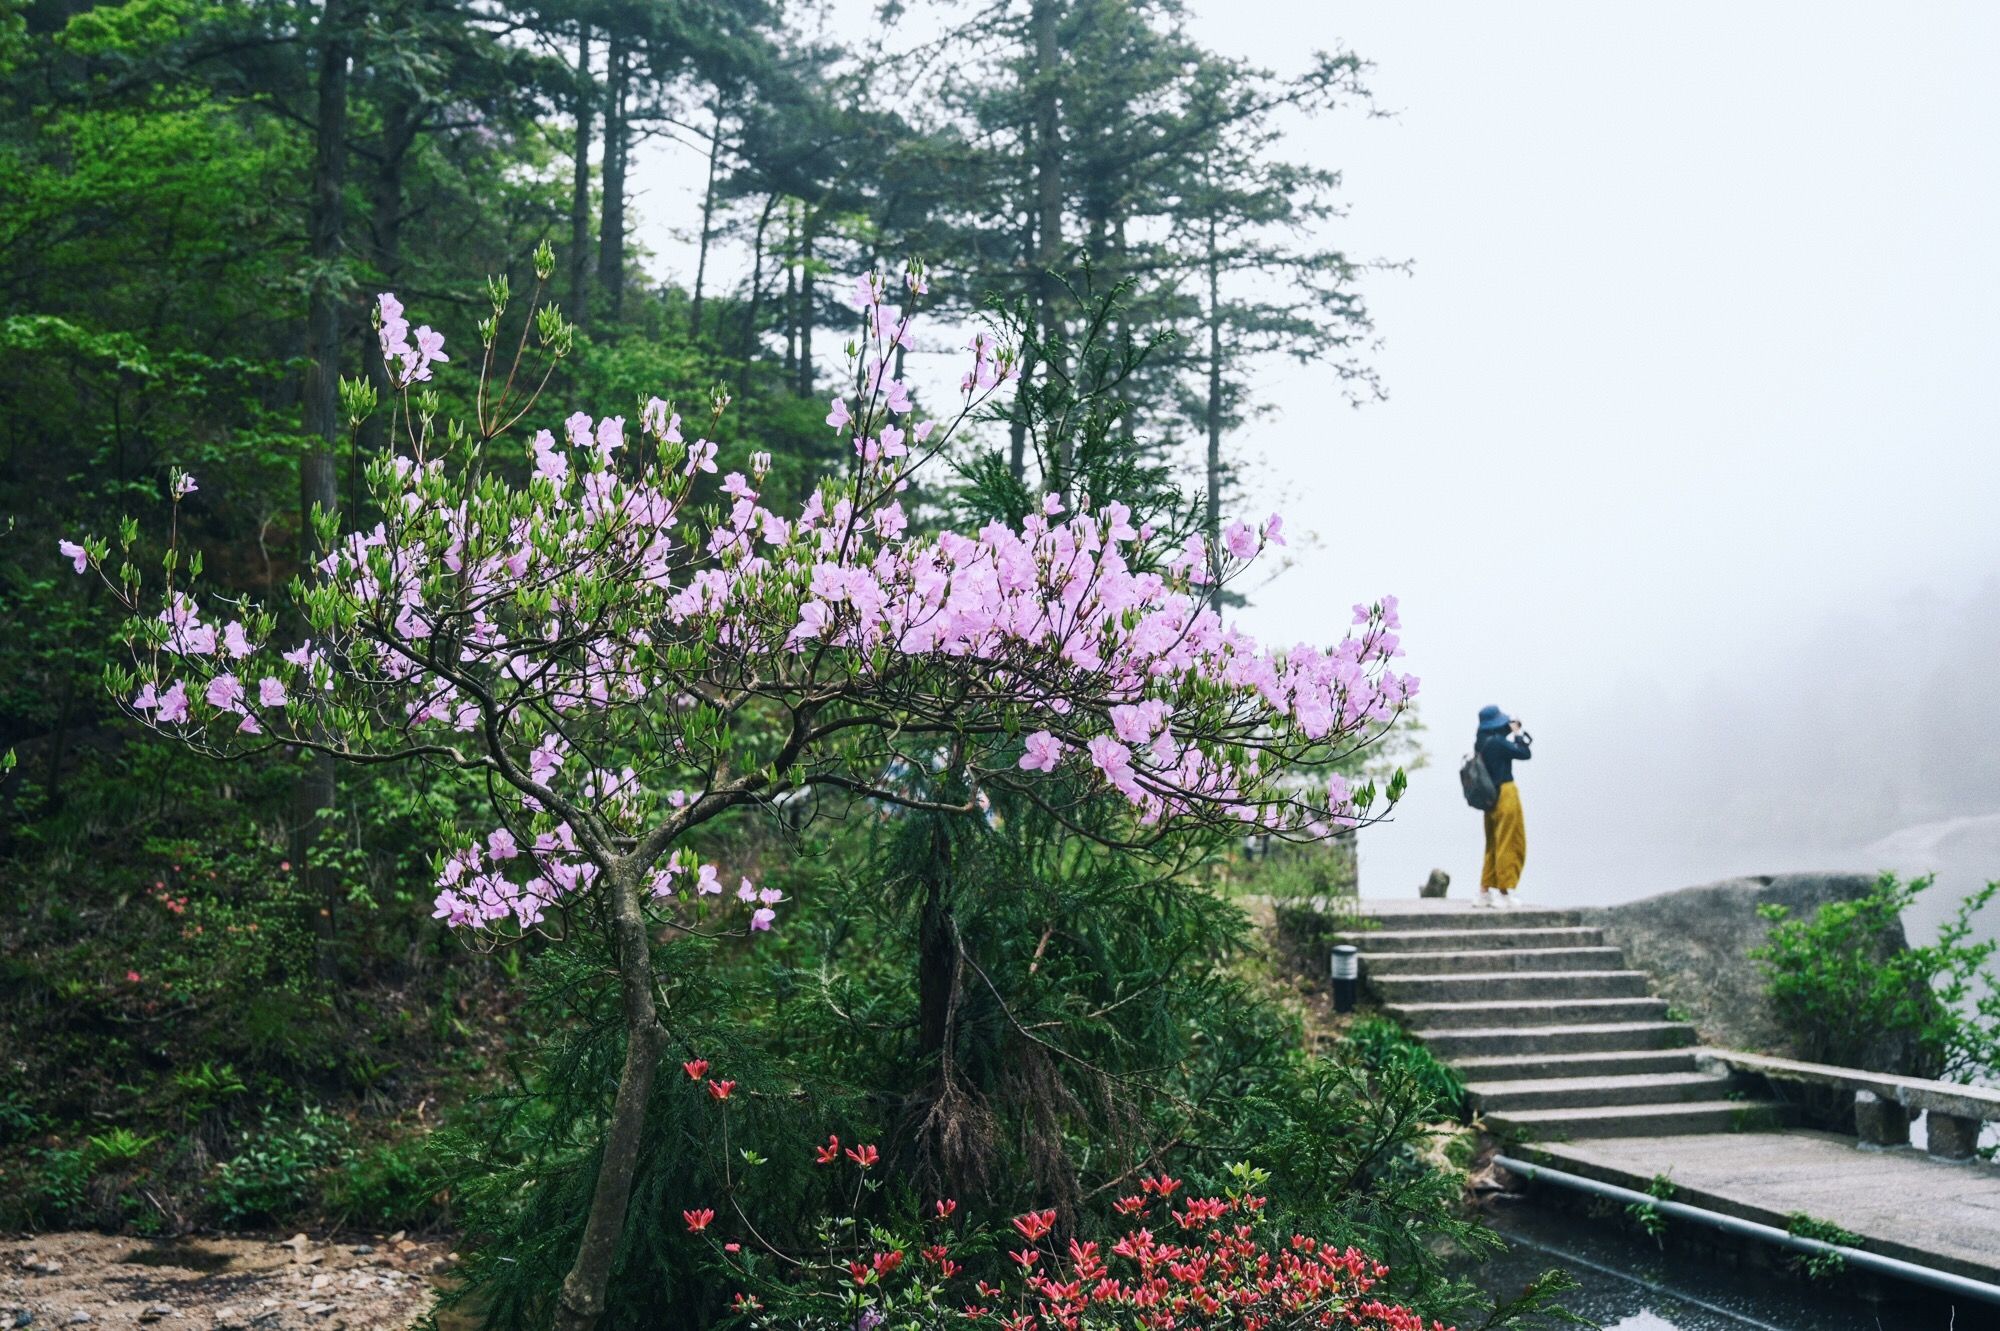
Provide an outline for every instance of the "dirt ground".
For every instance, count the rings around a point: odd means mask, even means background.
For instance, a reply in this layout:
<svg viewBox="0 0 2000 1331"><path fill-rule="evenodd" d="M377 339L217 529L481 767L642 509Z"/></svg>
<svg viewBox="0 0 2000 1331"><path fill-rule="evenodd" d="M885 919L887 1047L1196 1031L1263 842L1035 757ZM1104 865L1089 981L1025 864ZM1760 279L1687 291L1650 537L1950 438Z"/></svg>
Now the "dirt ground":
<svg viewBox="0 0 2000 1331"><path fill-rule="evenodd" d="M399 1235L316 1240L301 1234L288 1239L246 1237L160 1241L86 1233L67 1233L0 1241L0 1329L154 1325L162 1331L208 1331L212 1329L402 1331L430 1307L435 1282L456 1260L445 1245L413 1242Z"/></svg>

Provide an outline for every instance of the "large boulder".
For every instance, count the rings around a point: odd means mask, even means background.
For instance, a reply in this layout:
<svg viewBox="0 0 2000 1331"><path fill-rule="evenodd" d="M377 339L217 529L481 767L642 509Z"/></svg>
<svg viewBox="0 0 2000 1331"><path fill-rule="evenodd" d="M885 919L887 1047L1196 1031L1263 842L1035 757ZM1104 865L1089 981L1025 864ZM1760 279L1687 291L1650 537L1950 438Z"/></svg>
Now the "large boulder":
<svg viewBox="0 0 2000 1331"><path fill-rule="evenodd" d="M1760 905L1784 905L1795 918L1809 918L1825 903L1864 897L1876 882L1874 875L1847 873L1797 873L1729 879L1593 911L1588 922L1604 929L1608 940L1623 948L1629 964L1652 975L1656 992L1696 1026L1705 1042L1713 1046L1797 1056L1767 1000L1765 975L1749 953L1765 943L1772 925L1759 912ZM1880 943L1887 952L1907 946L1900 924Z"/></svg>

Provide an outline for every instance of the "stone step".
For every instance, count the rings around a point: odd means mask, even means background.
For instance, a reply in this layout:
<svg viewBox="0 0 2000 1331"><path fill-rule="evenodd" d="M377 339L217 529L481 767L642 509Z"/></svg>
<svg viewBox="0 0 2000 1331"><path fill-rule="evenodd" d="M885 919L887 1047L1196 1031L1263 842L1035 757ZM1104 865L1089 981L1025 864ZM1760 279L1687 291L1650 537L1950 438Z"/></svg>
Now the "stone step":
<svg viewBox="0 0 2000 1331"><path fill-rule="evenodd" d="M1616 947L1576 946L1568 947L1528 947L1485 950L1376 952L1363 949L1360 967L1365 978L1417 973L1432 975L1464 972L1523 971L1573 971L1616 970L1624 968L1623 953Z"/></svg>
<svg viewBox="0 0 2000 1331"><path fill-rule="evenodd" d="M1455 904L1442 908L1431 908L1413 902L1379 906L1364 902L1358 916L1373 923L1374 929L1385 931L1418 931L1429 930L1452 931L1577 926L1582 918L1579 911L1547 908L1485 909Z"/></svg>
<svg viewBox="0 0 2000 1331"><path fill-rule="evenodd" d="M1705 1133L1772 1131L1784 1126L1781 1109L1768 1101L1693 1101L1683 1104L1533 1109L1486 1115L1488 1129L1515 1140L1567 1140L1589 1138L1678 1135Z"/></svg>
<svg viewBox="0 0 2000 1331"><path fill-rule="evenodd" d="M1483 1056L1546 1057L1552 1055L1615 1052L1621 1054L1692 1047L1696 1042L1695 1029L1683 1023L1658 1021L1601 1021L1562 1026L1526 1027L1507 1023L1481 1028L1429 1029L1414 1024L1405 1027L1437 1056L1448 1061Z"/></svg>
<svg viewBox="0 0 2000 1331"><path fill-rule="evenodd" d="M1410 952L1496 950L1524 948L1600 947L1604 942L1601 929L1571 926L1549 927L1513 926L1514 917L1507 917L1510 927L1486 929L1400 929L1364 930L1336 935L1336 941L1351 943L1367 955Z"/></svg>
<svg viewBox="0 0 2000 1331"><path fill-rule="evenodd" d="M1503 971L1480 973L1375 975L1369 983L1384 1004L1475 1003L1511 1001L1577 1001L1651 997L1648 977L1641 972L1625 970L1601 970L1593 971Z"/></svg>
<svg viewBox="0 0 2000 1331"><path fill-rule="evenodd" d="M1586 1109L1619 1106L1722 1101L1731 1088L1732 1080L1726 1073L1680 1072L1660 1074L1554 1077L1499 1081L1474 1081L1467 1085L1474 1106L1491 1116L1525 1110L1568 1108Z"/></svg>
<svg viewBox="0 0 2000 1331"><path fill-rule="evenodd" d="M1453 1066L1470 1082L1499 1082L1547 1078L1606 1077L1695 1072L1698 1066L1695 1055L1686 1048L1613 1050L1601 1052L1477 1055L1453 1060Z"/></svg>
<svg viewBox="0 0 2000 1331"><path fill-rule="evenodd" d="M1642 997L1580 999L1526 999L1502 1001L1384 1003L1384 1011L1412 1030L1479 1029L1659 1022L1664 1021L1669 1006L1662 999Z"/></svg>

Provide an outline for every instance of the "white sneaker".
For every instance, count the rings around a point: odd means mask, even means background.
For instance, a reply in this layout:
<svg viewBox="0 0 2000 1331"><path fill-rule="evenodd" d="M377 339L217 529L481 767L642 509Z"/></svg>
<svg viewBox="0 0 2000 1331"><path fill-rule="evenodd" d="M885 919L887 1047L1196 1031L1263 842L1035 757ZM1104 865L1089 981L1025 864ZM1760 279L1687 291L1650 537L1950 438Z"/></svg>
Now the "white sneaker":
<svg viewBox="0 0 2000 1331"><path fill-rule="evenodd" d="M1510 911L1515 910L1514 894L1510 892L1498 893L1499 900L1498 904L1500 909Z"/></svg>
<svg viewBox="0 0 2000 1331"><path fill-rule="evenodd" d="M1481 887L1476 905L1481 909L1493 909L1495 904L1493 899L1494 895L1493 890Z"/></svg>

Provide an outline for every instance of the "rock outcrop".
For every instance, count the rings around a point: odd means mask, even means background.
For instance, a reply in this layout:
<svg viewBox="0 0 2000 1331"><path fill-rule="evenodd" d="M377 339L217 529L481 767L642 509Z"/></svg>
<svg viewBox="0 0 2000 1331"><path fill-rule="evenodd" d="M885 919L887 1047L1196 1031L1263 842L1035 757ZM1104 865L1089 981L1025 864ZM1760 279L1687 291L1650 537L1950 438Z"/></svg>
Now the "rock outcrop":
<svg viewBox="0 0 2000 1331"><path fill-rule="evenodd" d="M1765 997L1765 976L1750 952L1765 942L1772 926L1758 911L1765 903L1786 906L1794 917L1810 917L1825 903L1866 896L1876 880L1872 875L1848 873L1794 873L1732 879L1670 892L1589 913L1588 922L1604 929L1608 941L1622 947L1628 963L1651 974L1656 993L1696 1026L1704 1042L1713 1046L1797 1056ZM1907 946L1899 925L1882 943L1886 951Z"/></svg>

